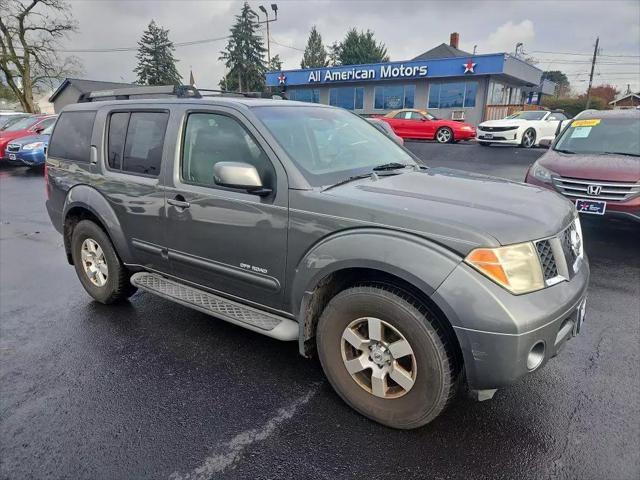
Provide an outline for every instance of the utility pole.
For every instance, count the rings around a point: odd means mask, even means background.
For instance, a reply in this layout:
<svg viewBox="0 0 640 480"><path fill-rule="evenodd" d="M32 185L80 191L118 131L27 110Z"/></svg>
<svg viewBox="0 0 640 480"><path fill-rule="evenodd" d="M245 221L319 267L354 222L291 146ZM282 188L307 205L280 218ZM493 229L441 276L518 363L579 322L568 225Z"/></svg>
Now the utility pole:
<svg viewBox="0 0 640 480"><path fill-rule="evenodd" d="M594 72L597 54L598 53L599 37L597 37L595 44L594 52L592 61L590 74L588 87L587 94L587 100L586 104L585 109L589 109L590 105L591 97L591 91Z"/></svg>
<svg viewBox="0 0 640 480"><path fill-rule="evenodd" d="M272 22L277 21L278 8L276 3L271 4L271 8L275 14L275 18L269 19L268 10L262 5L259 6L259 9L264 13L266 17L266 21L259 21L258 24L266 24L267 42L268 64L270 65L271 61L270 50L270 41L269 24Z"/></svg>

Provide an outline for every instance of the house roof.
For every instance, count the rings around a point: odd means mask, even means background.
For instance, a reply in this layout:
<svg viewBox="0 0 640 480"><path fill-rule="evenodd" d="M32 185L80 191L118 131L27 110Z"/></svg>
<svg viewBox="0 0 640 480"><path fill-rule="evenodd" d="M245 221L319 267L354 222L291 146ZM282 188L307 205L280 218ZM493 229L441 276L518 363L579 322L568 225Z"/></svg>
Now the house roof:
<svg viewBox="0 0 640 480"><path fill-rule="evenodd" d="M423 53L412 59L413 60L425 60L445 58L460 57L468 57L473 54L463 51L445 43L443 43Z"/></svg>
<svg viewBox="0 0 640 480"><path fill-rule="evenodd" d="M640 99L640 92L636 92L638 93L629 93L622 96L610 102L609 101L609 105L613 105L621 101L630 97L635 97L639 99Z"/></svg>
<svg viewBox="0 0 640 480"><path fill-rule="evenodd" d="M49 98L49 102L54 102L58 95L62 93L67 86L72 85L78 89L81 93L85 93L98 90L102 90L126 87L134 85L130 83L98 81L92 80L72 78L66 78Z"/></svg>

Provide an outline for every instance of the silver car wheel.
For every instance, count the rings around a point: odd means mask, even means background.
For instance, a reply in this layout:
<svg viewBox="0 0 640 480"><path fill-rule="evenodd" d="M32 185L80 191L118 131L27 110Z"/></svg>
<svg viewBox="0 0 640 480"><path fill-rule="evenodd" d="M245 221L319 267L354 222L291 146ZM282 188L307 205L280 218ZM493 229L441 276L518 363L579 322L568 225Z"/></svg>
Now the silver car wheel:
<svg viewBox="0 0 640 480"><path fill-rule="evenodd" d="M535 141L535 132L532 130L527 130L523 135L523 139L522 143L525 148L531 148L533 145Z"/></svg>
<svg viewBox="0 0 640 480"><path fill-rule="evenodd" d="M378 397L387 399L398 398L408 393L415 383L417 371L415 355L408 341L395 327L380 319L371 317L363 317L355 320L348 325L343 332L341 340L341 354L346 369L357 384L366 391Z"/></svg>
<svg viewBox="0 0 640 480"><path fill-rule="evenodd" d="M88 238L83 241L81 248L81 258L85 273L91 282L98 287L102 287L107 283L108 275L108 268L103 250L97 242L90 238Z"/></svg>
<svg viewBox="0 0 640 480"><path fill-rule="evenodd" d="M443 128L437 132L437 134L436 138L439 143L448 143L451 139L452 138L451 131Z"/></svg>

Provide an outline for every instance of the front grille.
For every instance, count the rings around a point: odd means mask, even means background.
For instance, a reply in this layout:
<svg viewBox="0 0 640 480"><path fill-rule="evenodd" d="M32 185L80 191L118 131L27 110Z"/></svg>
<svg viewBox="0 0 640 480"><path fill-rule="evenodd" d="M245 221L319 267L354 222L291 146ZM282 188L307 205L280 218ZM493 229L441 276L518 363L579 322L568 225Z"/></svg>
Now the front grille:
<svg viewBox="0 0 640 480"><path fill-rule="evenodd" d="M6 150L9 153L15 153L19 151L20 149L20 145L18 144L8 144Z"/></svg>
<svg viewBox="0 0 640 480"><path fill-rule="evenodd" d="M503 132L511 130L515 130L519 127L516 126L496 127L484 126L478 126L478 130L484 131L487 132Z"/></svg>
<svg viewBox="0 0 640 480"><path fill-rule="evenodd" d="M553 177L553 182L556 189L565 196L585 198L590 198L598 200L616 201L623 202L640 195L640 183L632 183L586 180L562 177Z"/></svg>
<svg viewBox="0 0 640 480"><path fill-rule="evenodd" d="M540 260L542 268L545 281L547 281L557 277L558 273L556 262L553 253L551 245L549 240L543 240L536 243L536 246Z"/></svg>

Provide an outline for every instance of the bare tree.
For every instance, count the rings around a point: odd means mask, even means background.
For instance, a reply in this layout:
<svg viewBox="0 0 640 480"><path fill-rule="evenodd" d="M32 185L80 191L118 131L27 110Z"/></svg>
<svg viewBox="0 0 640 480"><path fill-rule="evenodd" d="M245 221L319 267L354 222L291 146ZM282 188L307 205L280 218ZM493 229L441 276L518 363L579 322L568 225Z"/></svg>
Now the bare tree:
<svg viewBox="0 0 640 480"><path fill-rule="evenodd" d="M62 0L0 0L0 70L5 78L5 82L19 101L26 112L35 112L37 108L34 99L34 93L53 87L56 81L79 70L79 61L74 57L60 58L57 52L59 41L69 33L77 31L77 25L71 14L69 5Z"/></svg>

